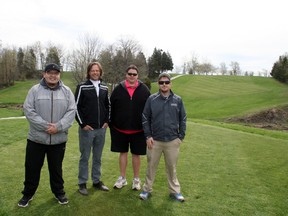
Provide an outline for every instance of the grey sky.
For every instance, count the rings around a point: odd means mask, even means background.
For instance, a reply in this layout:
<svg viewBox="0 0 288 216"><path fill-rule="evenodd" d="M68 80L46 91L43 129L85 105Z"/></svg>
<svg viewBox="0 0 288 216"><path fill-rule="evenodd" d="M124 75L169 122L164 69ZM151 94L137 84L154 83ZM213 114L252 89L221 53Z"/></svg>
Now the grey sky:
<svg viewBox="0 0 288 216"><path fill-rule="evenodd" d="M120 36L128 36L138 41L142 47L146 56L150 56L155 46L169 52L173 59L175 66L180 66L193 55L197 55L200 61L207 61L218 67L224 61L228 67L231 61L238 61L243 71L254 71L271 70L274 62L278 60L279 56L288 52L288 36L286 0L179 0L175 1L163 0L148 0L144 1L130 0L107 0L103 1L87 0L76 1L60 0L10 0L2 3L0 18L0 39L4 45L26 46L38 41L45 43L51 41L56 44L63 44L66 50L76 45L80 34L87 33L97 34L106 43L114 43Z"/></svg>

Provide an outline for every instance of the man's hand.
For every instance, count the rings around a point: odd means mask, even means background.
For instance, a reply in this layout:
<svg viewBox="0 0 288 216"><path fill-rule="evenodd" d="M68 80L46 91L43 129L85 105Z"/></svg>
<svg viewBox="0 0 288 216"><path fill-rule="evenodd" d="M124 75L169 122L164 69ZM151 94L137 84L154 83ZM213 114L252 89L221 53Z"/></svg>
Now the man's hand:
<svg viewBox="0 0 288 216"><path fill-rule="evenodd" d="M154 144L154 141L152 137L150 137L146 139L146 142L148 149L152 149Z"/></svg>
<svg viewBox="0 0 288 216"><path fill-rule="evenodd" d="M56 124L52 123L49 123L48 125L48 129L45 131L49 134L55 134L59 131L58 130L56 126Z"/></svg>

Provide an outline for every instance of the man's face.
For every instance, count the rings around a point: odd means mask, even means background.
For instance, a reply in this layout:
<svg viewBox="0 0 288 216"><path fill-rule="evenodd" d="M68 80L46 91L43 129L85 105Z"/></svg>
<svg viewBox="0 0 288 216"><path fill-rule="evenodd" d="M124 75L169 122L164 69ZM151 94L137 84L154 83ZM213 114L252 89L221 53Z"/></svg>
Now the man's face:
<svg viewBox="0 0 288 216"><path fill-rule="evenodd" d="M95 81L100 80L101 72L100 74L100 69L98 65L93 65L90 71L89 72L90 79L94 80Z"/></svg>
<svg viewBox="0 0 288 216"><path fill-rule="evenodd" d="M165 93L170 91L171 87L171 81L166 77L161 77L159 81L158 82L159 88L161 92Z"/></svg>
<svg viewBox="0 0 288 216"><path fill-rule="evenodd" d="M137 70L133 69L130 69L126 74L126 79L127 79L129 83L133 84L137 81L138 77L138 75Z"/></svg>
<svg viewBox="0 0 288 216"><path fill-rule="evenodd" d="M44 72L44 74L43 75L45 79L48 86L53 88L53 87L57 86L58 83L60 79L60 72L59 72L56 70L52 70L48 71Z"/></svg>

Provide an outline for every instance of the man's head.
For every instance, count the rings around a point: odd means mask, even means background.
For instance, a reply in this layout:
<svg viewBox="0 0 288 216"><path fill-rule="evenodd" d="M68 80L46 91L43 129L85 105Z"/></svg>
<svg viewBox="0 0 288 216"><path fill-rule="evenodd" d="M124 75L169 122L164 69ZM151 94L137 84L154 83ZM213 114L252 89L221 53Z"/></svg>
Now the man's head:
<svg viewBox="0 0 288 216"><path fill-rule="evenodd" d="M127 79L129 83L133 85L137 81L138 77L139 70L138 69L135 65L130 65L126 70L126 79Z"/></svg>
<svg viewBox="0 0 288 216"><path fill-rule="evenodd" d="M86 78L89 79L95 80L99 80L101 79L103 74L103 70L101 64L98 62L91 62L87 67L87 73Z"/></svg>
<svg viewBox="0 0 288 216"><path fill-rule="evenodd" d="M170 91L171 87L171 78L169 74L167 73L161 73L158 78L158 82L159 88L162 93L168 93Z"/></svg>
<svg viewBox="0 0 288 216"><path fill-rule="evenodd" d="M45 70L44 68L43 76L46 82L49 87L53 88L57 86L60 79L60 68L57 64L53 63L49 63L51 64L46 65Z"/></svg>
<svg viewBox="0 0 288 216"><path fill-rule="evenodd" d="M60 68L57 64L53 63L49 63L51 64L47 64L44 70L44 72L48 72L52 70L54 70L60 72Z"/></svg>

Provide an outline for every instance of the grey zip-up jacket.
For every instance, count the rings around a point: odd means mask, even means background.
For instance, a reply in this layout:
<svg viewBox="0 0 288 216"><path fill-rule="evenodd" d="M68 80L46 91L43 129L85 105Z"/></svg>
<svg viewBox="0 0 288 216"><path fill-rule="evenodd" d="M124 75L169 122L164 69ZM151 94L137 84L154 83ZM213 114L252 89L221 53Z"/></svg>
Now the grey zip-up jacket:
<svg viewBox="0 0 288 216"><path fill-rule="evenodd" d="M31 141L41 144L45 144L49 145L60 144L67 141L68 137L68 130L72 125L75 118L75 114L76 108L74 96L72 92L69 87L64 85L62 81L59 81L58 87L54 89L50 89L46 84L45 80L42 79L39 84L33 86L29 91L23 106L24 112L26 117L29 122L30 126L28 137ZM51 135L46 132L49 123L55 123L58 131L58 133Z"/></svg>
<svg viewBox="0 0 288 216"><path fill-rule="evenodd" d="M166 142L171 141L177 138L183 140L185 136L186 126L186 113L183 102L180 96L176 95L170 90L170 95L166 98L162 96L159 92L152 95L147 99L143 112L142 117L142 121L144 132L146 138L153 137L154 140L162 141Z"/></svg>

